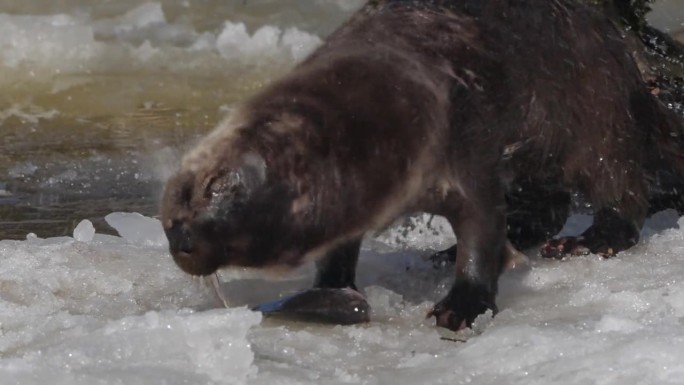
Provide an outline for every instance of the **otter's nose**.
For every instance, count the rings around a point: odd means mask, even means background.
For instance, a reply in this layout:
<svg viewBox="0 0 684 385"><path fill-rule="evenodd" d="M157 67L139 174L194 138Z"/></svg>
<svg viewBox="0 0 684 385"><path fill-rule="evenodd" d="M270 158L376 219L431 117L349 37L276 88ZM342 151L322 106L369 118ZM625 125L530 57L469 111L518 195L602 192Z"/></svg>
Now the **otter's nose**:
<svg viewBox="0 0 684 385"><path fill-rule="evenodd" d="M175 221L170 229L167 230L167 235L169 242L170 250L172 254L177 255L180 253L187 254L191 254L193 250L192 234L189 228L181 222Z"/></svg>

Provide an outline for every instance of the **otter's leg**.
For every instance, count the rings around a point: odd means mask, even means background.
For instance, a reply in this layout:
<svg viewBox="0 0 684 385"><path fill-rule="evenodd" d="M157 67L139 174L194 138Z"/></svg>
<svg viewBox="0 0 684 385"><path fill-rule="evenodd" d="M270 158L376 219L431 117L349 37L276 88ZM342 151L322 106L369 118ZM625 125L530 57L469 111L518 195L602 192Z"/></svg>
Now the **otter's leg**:
<svg viewBox="0 0 684 385"><path fill-rule="evenodd" d="M571 203L571 197L560 185L547 181L535 181L526 179L515 181L506 194L506 212L507 234L510 250L524 250L542 243L550 239L561 230L567 219ZM440 251L432 255L430 259L435 267L440 267L456 262L457 244L447 249ZM516 266L520 261L519 254L513 252L507 254L505 266Z"/></svg>
<svg viewBox="0 0 684 385"><path fill-rule="evenodd" d="M427 316L435 316L437 325L454 330L470 327L477 316L489 309L496 313L495 297L497 292L498 279L502 271L506 248L505 221L505 206L503 190L496 181L489 181L493 185L488 189L480 190L488 181L479 181L480 189L464 194L471 199L462 200L452 212L445 215L449 221L459 242L457 251L455 280L448 294L431 309Z"/></svg>
<svg viewBox="0 0 684 385"><path fill-rule="evenodd" d="M581 255L592 253L606 257L612 256L635 245L639 239L640 228L643 220L633 220L627 219L620 215L617 210L610 208L603 208L594 214L594 222L587 230L577 237L570 236L554 239L546 243L540 250L541 256L545 258L563 258L564 256Z"/></svg>
<svg viewBox="0 0 684 385"><path fill-rule="evenodd" d="M357 290L355 283L355 273L361 244L361 240L357 239L343 244L330 251L322 258L316 262L317 273L314 282L314 288L349 288Z"/></svg>
<svg viewBox="0 0 684 385"><path fill-rule="evenodd" d="M553 258L561 258L566 255L578 255L592 253L608 257L612 256L635 245L639 240L640 230L647 215L649 203L647 197L643 170L639 167L630 163L620 170L615 167L606 167L595 170L587 175L587 179L580 184L586 187L585 195L592 198L593 205L597 208L594 214L593 224L578 237L564 237L550 241L539 250L542 257ZM614 152L604 158L611 159L631 159L629 153ZM639 148L640 144L626 143L623 147L618 147L617 151ZM601 183L609 179L610 183Z"/></svg>

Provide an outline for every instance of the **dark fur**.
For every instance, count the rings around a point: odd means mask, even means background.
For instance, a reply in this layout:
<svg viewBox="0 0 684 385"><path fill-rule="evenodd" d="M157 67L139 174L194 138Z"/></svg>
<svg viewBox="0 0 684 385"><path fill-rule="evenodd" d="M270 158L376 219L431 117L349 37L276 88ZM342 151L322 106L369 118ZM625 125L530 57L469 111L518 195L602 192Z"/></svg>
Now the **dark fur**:
<svg viewBox="0 0 684 385"><path fill-rule="evenodd" d="M631 245L650 207L651 190L681 203L683 131L678 120L646 91L640 74L610 21L572 0L399 1L372 1L334 34L300 66L247 102L231 123L225 123L187 155L180 170L167 184L162 206L163 221L175 262L189 274L207 275L224 266L296 266L307 258L321 258L316 287L353 287L358 244L365 233L381 228L400 216L420 210L447 216L459 241L455 283L449 294L432 309L439 325L458 330L488 308L496 310L494 299L506 252L506 217L527 232L525 217L510 217L521 209L533 212L529 219L546 215L537 197L550 197L564 207L569 191L583 192L599 213L596 223L617 225L627 233L614 240L605 228L592 229L619 250ZM506 194L508 185L518 186L517 191Z"/></svg>

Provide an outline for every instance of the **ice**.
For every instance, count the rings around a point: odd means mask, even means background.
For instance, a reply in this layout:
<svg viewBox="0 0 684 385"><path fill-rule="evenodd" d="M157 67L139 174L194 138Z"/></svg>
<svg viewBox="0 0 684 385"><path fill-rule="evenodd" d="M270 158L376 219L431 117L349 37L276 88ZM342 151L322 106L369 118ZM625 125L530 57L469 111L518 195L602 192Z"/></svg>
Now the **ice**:
<svg viewBox="0 0 684 385"><path fill-rule="evenodd" d="M531 269L509 271L500 279L499 314L493 319L486 315L479 318L475 330L456 334L437 329L424 315L432 303L447 292L451 272L435 269L420 256L425 243L416 247L406 240L394 246L367 243L360 259L358 283L373 308L370 324L345 327L266 319L243 306L257 301L255 293L271 299L310 286L312 270L286 283L240 278L240 274L222 274L224 290L235 306L225 310L210 288L197 284L178 269L169 257L158 220L129 213L113 213L106 218L124 237L93 234L85 221L73 231L78 240L69 237L42 239L30 236L26 241L0 241L0 376L2 384L92 384L205 383L228 384L501 384L592 383L679 384L684 373L684 232L683 228L662 229L633 248L609 260L594 256L570 258L563 261L532 259ZM663 222L657 218L648 222L660 227Z"/></svg>
<svg viewBox="0 0 684 385"><path fill-rule="evenodd" d="M284 31L281 40L282 45L289 53L291 57L295 62L299 62L309 55L316 48L323 42L318 36L310 34L293 27L290 27Z"/></svg>
<svg viewBox="0 0 684 385"><path fill-rule="evenodd" d="M143 4L138 7L131 10L119 18L114 19L116 22L116 29L120 31L130 30L130 29L147 27L147 26L166 23L166 19L160 3L155 3L152 2Z"/></svg>
<svg viewBox="0 0 684 385"><path fill-rule="evenodd" d="M107 84L107 76L131 76L180 74L184 76L207 77L222 81L236 77L249 79L248 74L280 73L300 61L323 41L318 35L291 25L260 25L253 29L238 21L225 21L224 25L207 30L199 29L186 18L181 17L171 20L166 15L161 2L146 2L130 8L126 12L105 17L90 14L90 6L70 14L38 15L17 15L0 13L0 75L0 84L13 91L9 96L18 96L19 103L15 106L0 108L0 122L13 116L34 121L45 118L54 118L62 110L32 111L25 106L31 101L23 98L22 90L30 89L33 94L48 93L56 94L72 89ZM12 88L18 83L21 88Z"/></svg>
<svg viewBox="0 0 684 385"><path fill-rule="evenodd" d="M161 3L151 2L141 5L128 11L123 15L93 22L95 35L98 39L128 42L137 46L146 42L155 46L166 44L185 46L193 44L201 35L194 30L191 26L183 24L173 24L168 22L162 8Z"/></svg>
<svg viewBox="0 0 684 385"><path fill-rule="evenodd" d="M75 228L73 232L73 238L78 241L83 242L91 242L95 234L95 229L91 221L87 220L82 220Z"/></svg>
<svg viewBox="0 0 684 385"><path fill-rule="evenodd" d="M244 23L238 23L226 22L222 31L217 38L216 44L222 57L234 60L253 61L256 56L261 56L265 52L278 52L282 54L276 56L284 57L291 61L297 61L302 59L323 42L317 36L309 34L292 27L284 31L274 26L263 26L250 35Z"/></svg>
<svg viewBox="0 0 684 385"><path fill-rule="evenodd" d="M244 310L214 310L197 314L186 310L157 312L151 311L144 314L101 323L88 317L70 320L73 316L63 315L63 328L58 335L40 342L40 350L28 352L19 359L0 360L0 371L3 377L3 383L59 383L70 384L115 383L138 384L161 383L242 383L257 372L252 364L254 357L246 337L248 329L259 322L260 318L258 314Z"/></svg>
<svg viewBox="0 0 684 385"><path fill-rule="evenodd" d="M377 235L375 240L393 247L401 247L410 245L411 247L419 249L444 249L449 247L455 243L456 239L447 220L443 217L434 215L424 214L404 218L402 222Z"/></svg>
<svg viewBox="0 0 684 385"><path fill-rule="evenodd" d="M342 9L349 12L350 11L359 9L365 2L365 0L316 0L317 3L325 4L332 3Z"/></svg>
<svg viewBox="0 0 684 385"><path fill-rule="evenodd" d="M136 213L125 213L118 212L105 215L105 221L119 233L122 238L129 242L150 246L166 247L168 243L161 224L159 220L152 218L148 218Z"/></svg>
<svg viewBox="0 0 684 385"><path fill-rule="evenodd" d="M69 238L40 239L33 237L26 241L0 241L0 377L3 384L37 384L52 383L75 384L110 383L144 384L155 383L242 383L256 372L251 344L247 339L247 331L260 322L261 316L244 308L212 309L214 301L208 291L195 284L177 269L162 247L135 245L116 237L97 234L88 244ZM145 231L149 218L132 217L127 218L129 224L148 235L150 245L157 234Z"/></svg>
<svg viewBox="0 0 684 385"><path fill-rule="evenodd" d="M17 164L9 170L8 169L8 174L10 177L17 178L25 177L33 175L39 167L31 162Z"/></svg>
<svg viewBox="0 0 684 385"><path fill-rule="evenodd" d="M66 15L31 16L0 14L0 62L11 68L23 65L41 66L45 61L57 65L53 69L53 74L65 68L52 59L56 56L67 57L72 61L81 60L86 61L92 58L96 51L95 43L92 38L93 34L92 27L82 20L74 16Z"/></svg>
<svg viewBox="0 0 684 385"><path fill-rule="evenodd" d="M4 110L0 110L0 125L6 120L13 117L19 119L24 122L37 124L41 119L51 119L55 117L59 114L56 110L51 110L47 111L34 105L21 106L17 104L14 104Z"/></svg>

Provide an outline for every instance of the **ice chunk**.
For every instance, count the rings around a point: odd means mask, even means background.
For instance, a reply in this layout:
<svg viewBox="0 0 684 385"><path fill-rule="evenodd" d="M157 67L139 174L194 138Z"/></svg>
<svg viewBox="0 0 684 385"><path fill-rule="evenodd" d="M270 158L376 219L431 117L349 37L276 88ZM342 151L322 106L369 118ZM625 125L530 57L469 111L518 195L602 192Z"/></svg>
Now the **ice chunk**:
<svg viewBox="0 0 684 385"><path fill-rule="evenodd" d="M274 51L288 56L288 60L301 60L323 42L319 37L302 31L294 27L288 28L285 32L274 26L263 26L250 36L244 23L236 23L226 22L216 41L217 48L222 57L229 59L238 59L242 61L252 61L255 57L268 55L275 60L279 55L272 55Z"/></svg>
<svg viewBox="0 0 684 385"><path fill-rule="evenodd" d="M223 57L229 59L242 58L240 59L247 60L266 52L277 51L281 32L278 28L271 26L264 26L260 28L251 36L249 34L244 23L236 23L226 22L222 31L218 36L216 42L218 50Z"/></svg>
<svg viewBox="0 0 684 385"><path fill-rule="evenodd" d="M282 36L281 42L283 47L289 50L290 56L296 61L300 61L307 57L310 53L322 43L322 41L319 37L302 31L296 28L293 27L286 29Z"/></svg>
<svg viewBox="0 0 684 385"><path fill-rule="evenodd" d="M148 2L137 7L129 11L121 17L116 19L119 28L122 30L134 28L140 28L156 24L162 24L166 23L166 19L162 7L161 3L153 2Z"/></svg>
<svg viewBox="0 0 684 385"><path fill-rule="evenodd" d="M91 242L95 234L95 229L91 221L86 219L81 221L75 228L73 232L73 238L81 242Z"/></svg>
<svg viewBox="0 0 684 385"><path fill-rule="evenodd" d="M449 223L444 217L425 213L407 218L401 223L395 225L375 237L375 240L386 244L392 247L409 247L419 249L444 249L449 247L456 243L456 238Z"/></svg>
<svg viewBox="0 0 684 385"><path fill-rule="evenodd" d="M160 221L156 219L147 217L137 213L127 213L118 212L105 215L105 221L118 232L120 236L127 240L128 242L133 243L150 246L167 247L168 243L162 227Z"/></svg>
<svg viewBox="0 0 684 385"><path fill-rule="evenodd" d="M371 304L373 320L387 320L399 316L401 307L404 305L402 296L389 290L379 286L370 286L365 289L368 302Z"/></svg>

